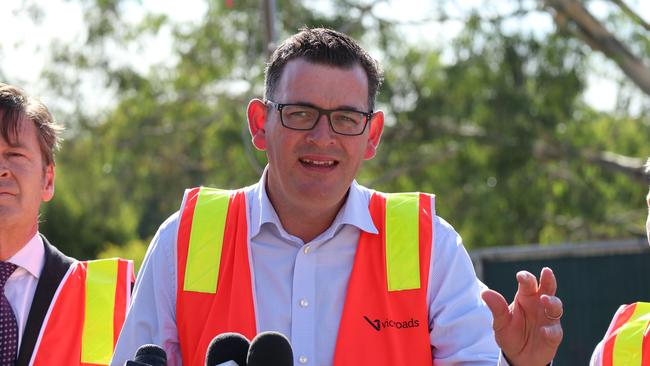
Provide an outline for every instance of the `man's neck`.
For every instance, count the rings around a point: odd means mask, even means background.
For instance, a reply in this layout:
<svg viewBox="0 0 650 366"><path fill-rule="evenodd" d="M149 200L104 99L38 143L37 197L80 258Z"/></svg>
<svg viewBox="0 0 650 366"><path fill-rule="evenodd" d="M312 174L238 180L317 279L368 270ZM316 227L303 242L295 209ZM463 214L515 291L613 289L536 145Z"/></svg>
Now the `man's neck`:
<svg viewBox="0 0 650 366"><path fill-rule="evenodd" d="M324 207L320 206L316 208L310 207L303 205L292 205L287 202L277 203L273 201L272 195L267 193L268 197L278 216L283 228L290 234L302 239L304 243L308 243L329 228L346 200L347 195L337 204L331 207Z"/></svg>
<svg viewBox="0 0 650 366"><path fill-rule="evenodd" d="M281 213L276 211L284 229L290 234L300 238L304 243L308 243L314 239L329 228L334 220L338 212L338 208L336 210L327 214L322 211L313 216L313 212L304 212L301 214L297 214L295 210L288 213Z"/></svg>
<svg viewBox="0 0 650 366"><path fill-rule="evenodd" d="M34 226L27 230L9 225L11 227L0 227L0 260L4 261L10 258L23 248L36 233L38 228L38 224L34 224Z"/></svg>

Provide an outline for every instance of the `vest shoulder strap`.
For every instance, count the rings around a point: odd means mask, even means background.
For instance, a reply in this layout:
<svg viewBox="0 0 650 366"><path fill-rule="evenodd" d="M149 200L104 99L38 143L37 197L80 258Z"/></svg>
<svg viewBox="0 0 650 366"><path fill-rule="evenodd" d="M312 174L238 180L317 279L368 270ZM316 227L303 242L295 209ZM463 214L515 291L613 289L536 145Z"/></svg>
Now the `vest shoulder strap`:
<svg viewBox="0 0 650 366"><path fill-rule="evenodd" d="M391 193L385 195L386 200L385 217L385 237L387 281L388 291L399 291L420 288L420 256L419 233L420 193Z"/></svg>
<svg viewBox="0 0 650 366"><path fill-rule="evenodd" d="M638 302L633 304L621 306L615 315L606 334L602 362L603 366L644 365L650 365L650 303Z"/></svg>
<svg viewBox="0 0 650 366"><path fill-rule="evenodd" d="M176 318L181 355L184 364L203 364L207 347L214 336L226 332L238 332L252 339L256 333L256 327L253 292L248 249L248 239L246 198L244 190L227 191L204 187L187 190L183 201L176 245L177 251L177 283Z"/></svg>
<svg viewBox="0 0 650 366"><path fill-rule="evenodd" d="M206 187L199 187L187 191L183 206L178 238L182 241L179 253L183 257L185 265L183 275L182 290L212 294L216 293L225 229L229 206L234 192L225 190Z"/></svg>
<svg viewBox="0 0 650 366"><path fill-rule="evenodd" d="M419 193L402 193L390 194L374 192L369 203L369 211L378 233L361 232L352 270L349 281L338 334L334 358L334 366L342 366L366 364L379 365L431 365L432 357L428 329L427 289L432 245L432 196Z"/></svg>
<svg viewBox="0 0 650 366"><path fill-rule="evenodd" d="M30 365L64 364L69 365L108 365L125 318L131 294L131 286L134 282L133 261L113 258L73 263L60 284L51 303L39 336Z"/></svg>

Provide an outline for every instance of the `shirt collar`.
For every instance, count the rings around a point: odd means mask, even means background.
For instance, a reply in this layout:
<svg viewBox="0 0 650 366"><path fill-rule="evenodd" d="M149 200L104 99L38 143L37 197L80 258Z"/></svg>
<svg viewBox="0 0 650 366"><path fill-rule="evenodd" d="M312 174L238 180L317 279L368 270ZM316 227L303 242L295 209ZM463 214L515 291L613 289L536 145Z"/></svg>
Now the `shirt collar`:
<svg viewBox="0 0 650 366"><path fill-rule="evenodd" d="M8 261L26 270L37 279L39 279L44 264L45 258L44 243L38 232L20 249L20 250L11 257Z"/></svg>
<svg viewBox="0 0 650 366"><path fill-rule="evenodd" d="M369 206L371 193L367 188L363 187L354 180L353 181L350 187L346 201L339 212L332 225L336 229L339 225L347 224L355 226L361 230L373 234L377 234L378 231L373 222L370 213Z"/></svg>
<svg viewBox="0 0 650 366"><path fill-rule="evenodd" d="M349 189L346 201L340 210L331 226L327 231L334 230L335 233L339 226L346 224L355 226L359 229L376 235L378 231L373 222L368 208L371 192L366 188L361 186L354 180ZM270 201L266 192L265 185L268 169L268 164L260 180L256 185L252 186L252 192L250 229L251 237L254 237L259 234L262 225L269 223L281 228L282 226L278 216Z"/></svg>

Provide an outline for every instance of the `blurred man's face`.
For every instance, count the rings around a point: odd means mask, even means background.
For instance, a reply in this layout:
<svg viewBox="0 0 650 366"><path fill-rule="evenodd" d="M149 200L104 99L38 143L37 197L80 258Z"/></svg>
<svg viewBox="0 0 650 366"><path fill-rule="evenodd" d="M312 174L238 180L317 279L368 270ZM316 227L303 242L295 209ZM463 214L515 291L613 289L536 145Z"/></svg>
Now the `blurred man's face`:
<svg viewBox="0 0 650 366"><path fill-rule="evenodd" d="M39 145L37 128L31 120L24 117L19 121L17 140L10 143L0 136L0 229L8 226L35 231L37 226L39 209L41 202L49 201L52 197L54 192L54 165L45 165Z"/></svg>

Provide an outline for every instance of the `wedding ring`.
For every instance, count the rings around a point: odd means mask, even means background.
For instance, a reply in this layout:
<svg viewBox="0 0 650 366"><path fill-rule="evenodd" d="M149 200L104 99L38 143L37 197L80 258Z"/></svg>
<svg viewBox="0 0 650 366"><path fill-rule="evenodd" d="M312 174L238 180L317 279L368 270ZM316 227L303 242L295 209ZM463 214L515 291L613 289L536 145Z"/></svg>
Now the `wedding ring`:
<svg viewBox="0 0 650 366"><path fill-rule="evenodd" d="M552 316L548 313L546 309L544 310L546 318L550 320L560 320L560 319L563 315L563 311L557 316Z"/></svg>

